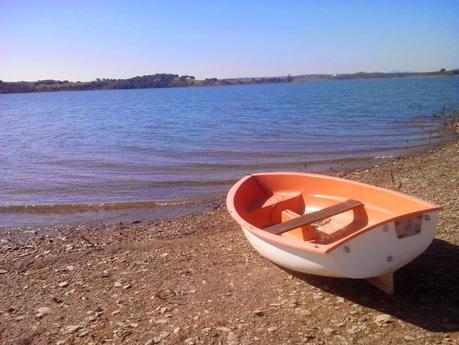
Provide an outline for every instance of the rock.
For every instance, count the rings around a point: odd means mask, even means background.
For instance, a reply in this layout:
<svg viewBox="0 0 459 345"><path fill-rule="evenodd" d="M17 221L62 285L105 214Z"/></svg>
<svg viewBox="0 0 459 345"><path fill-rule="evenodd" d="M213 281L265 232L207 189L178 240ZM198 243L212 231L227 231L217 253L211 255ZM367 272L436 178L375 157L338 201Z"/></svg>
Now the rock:
<svg viewBox="0 0 459 345"><path fill-rule="evenodd" d="M227 327L221 326L220 326L216 328L218 331L229 332L231 331L231 329Z"/></svg>
<svg viewBox="0 0 459 345"><path fill-rule="evenodd" d="M62 288L65 287L69 286L68 285L68 283L69 282L65 281L58 284L58 286Z"/></svg>
<svg viewBox="0 0 459 345"><path fill-rule="evenodd" d="M24 319L26 317L22 315L17 317L16 318L15 320L17 321L20 321Z"/></svg>
<svg viewBox="0 0 459 345"><path fill-rule="evenodd" d="M161 336L156 336L154 337L153 338L153 343L156 344L160 343L162 339Z"/></svg>
<svg viewBox="0 0 459 345"><path fill-rule="evenodd" d="M351 334L355 334L359 332L360 330L357 326L353 326L345 331L347 331L347 333Z"/></svg>
<svg viewBox="0 0 459 345"><path fill-rule="evenodd" d="M139 326L139 324L137 323L131 323L128 325L132 328L138 328Z"/></svg>
<svg viewBox="0 0 459 345"><path fill-rule="evenodd" d="M88 322L92 322L96 320L97 318L97 316L96 315L92 315L88 317L87 320Z"/></svg>
<svg viewBox="0 0 459 345"><path fill-rule="evenodd" d="M82 328L82 326L80 325L70 325L65 328L65 333L69 334L74 333Z"/></svg>
<svg viewBox="0 0 459 345"><path fill-rule="evenodd" d="M163 339L169 336L170 334L169 332L165 331L164 331L160 333L160 337Z"/></svg>
<svg viewBox="0 0 459 345"><path fill-rule="evenodd" d="M211 332L212 328L208 327L204 328L201 330L202 333L206 333L207 334Z"/></svg>
<svg viewBox="0 0 459 345"><path fill-rule="evenodd" d="M331 328L325 328L324 327L323 332L325 336L330 336L336 333L335 330L334 330Z"/></svg>
<svg viewBox="0 0 459 345"><path fill-rule="evenodd" d="M85 330L81 332L78 336L80 337L84 337L88 335L89 333L89 331Z"/></svg>
<svg viewBox="0 0 459 345"><path fill-rule="evenodd" d="M6 274L8 271L4 269L0 269L0 274Z"/></svg>
<svg viewBox="0 0 459 345"><path fill-rule="evenodd" d="M127 284L123 286L124 291L125 290L131 288L132 285L131 284Z"/></svg>
<svg viewBox="0 0 459 345"><path fill-rule="evenodd" d="M264 314L264 312L262 310L258 309L257 309L253 311L253 315L254 314L258 316L263 316Z"/></svg>
<svg viewBox="0 0 459 345"><path fill-rule="evenodd" d="M365 316L360 317L358 320L359 323L364 323L369 320L368 316L364 315Z"/></svg>
<svg viewBox="0 0 459 345"><path fill-rule="evenodd" d="M66 270L71 271L75 270L74 269L74 266L70 265L68 265L67 267L66 265Z"/></svg>
<svg viewBox="0 0 459 345"><path fill-rule="evenodd" d="M405 340L410 341L414 341L417 339L415 337L407 335L407 336L404 337Z"/></svg>
<svg viewBox="0 0 459 345"><path fill-rule="evenodd" d="M168 322L168 320L166 319L159 319L154 322L157 324L164 324Z"/></svg>
<svg viewBox="0 0 459 345"><path fill-rule="evenodd" d="M277 331L278 327L274 326L270 326L272 327L268 327L267 330L269 333L273 333L273 332Z"/></svg>
<svg viewBox="0 0 459 345"><path fill-rule="evenodd" d="M311 312L310 311L306 309L303 309L298 312L303 316L311 316Z"/></svg>
<svg viewBox="0 0 459 345"><path fill-rule="evenodd" d="M34 316L37 318L41 318L50 313L51 309L47 307L41 307L36 310L37 314Z"/></svg>
<svg viewBox="0 0 459 345"><path fill-rule="evenodd" d="M64 303L63 302L63 300L56 296L52 296L51 299L52 301L58 304Z"/></svg>
<svg viewBox="0 0 459 345"><path fill-rule="evenodd" d="M122 283L117 281L118 282L114 282L114 287L122 287Z"/></svg>
<svg viewBox="0 0 459 345"><path fill-rule="evenodd" d="M233 332L230 331L227 336L227 339L228 343L233 343L237 341L237 335Z"/></svg>
<svg viewBox="0 0 459 345"><path fill-rule="evenodd" d="M382 325L387 324L393 322L392 318L390 315L386 314L381 314L376 317L374 322L379 326L384 326Z"/></svg>

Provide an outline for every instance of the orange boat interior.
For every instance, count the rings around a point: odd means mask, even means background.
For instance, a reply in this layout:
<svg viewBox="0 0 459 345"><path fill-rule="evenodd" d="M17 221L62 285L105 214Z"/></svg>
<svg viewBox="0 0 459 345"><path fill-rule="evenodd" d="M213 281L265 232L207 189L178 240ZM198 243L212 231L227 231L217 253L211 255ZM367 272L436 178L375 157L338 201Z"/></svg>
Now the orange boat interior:
<svg viewBox="0 0 459 345"><path fill-rule="evenodd" d="M362 232L389 221L409 219L404 228L413 228L413 233L419 232L421 224L417 219L422 217L422 213L437 207L431 204L400 193L346 180L318 175L306 174L271 173L252 175L246 178L239 186L233 195L235 212L246 222L254 227L292 240L323 245L329 245L349 239Z"/></svg>

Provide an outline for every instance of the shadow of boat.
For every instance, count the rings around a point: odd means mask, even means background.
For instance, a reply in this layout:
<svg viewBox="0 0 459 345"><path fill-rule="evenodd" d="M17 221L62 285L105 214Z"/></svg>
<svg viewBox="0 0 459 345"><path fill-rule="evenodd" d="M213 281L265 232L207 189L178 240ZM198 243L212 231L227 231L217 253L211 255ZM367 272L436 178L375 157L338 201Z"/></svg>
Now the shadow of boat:
<svg viewBox="0 0 459 345"><path fill-rule="evenodd" d="M360 305L391 315L397 318L432 332L452 332L459 331L459 247L443 240L435 239L427 250L414 261L394 273L395 284L395 295L386 295L369 284L364 280L340 279L309 275L291 271L280 267L298 279L330 293L340 296Z"/></svg>

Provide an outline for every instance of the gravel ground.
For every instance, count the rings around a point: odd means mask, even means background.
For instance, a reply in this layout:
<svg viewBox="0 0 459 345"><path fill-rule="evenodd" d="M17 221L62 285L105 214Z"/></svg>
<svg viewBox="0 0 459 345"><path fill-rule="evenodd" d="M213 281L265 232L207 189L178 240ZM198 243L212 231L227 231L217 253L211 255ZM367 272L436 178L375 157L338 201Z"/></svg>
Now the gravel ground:
<svg viewBox="0 0 459 345"><path fill-rule="evenodd" d="M425 253L395 274L396 294L389 297L362 280L335 279L296 274L279 268L257 254L246 242L240 230L222 206L198 215L191 215L172 220L111 225L56 226L44 229L23 229L4 231L0 234L0 344L319 344L457 344L459 340L459 240L458 228L459 186L459 143L455 142L418 156L400 159L378 167L338 173L343 177L399 190L442 205L437 237Z"/></svg>

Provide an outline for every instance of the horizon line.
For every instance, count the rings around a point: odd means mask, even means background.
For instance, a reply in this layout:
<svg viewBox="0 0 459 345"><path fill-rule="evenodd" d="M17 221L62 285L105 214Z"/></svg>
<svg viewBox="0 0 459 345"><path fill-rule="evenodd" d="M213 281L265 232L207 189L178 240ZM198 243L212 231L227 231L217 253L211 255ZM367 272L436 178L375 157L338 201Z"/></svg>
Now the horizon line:
<svg viewBox="0 0 459 345"><path fill-rule="evenodd" d="M459 68L447 69L441 68L437 70L425 71L397 71L397 70L385 72L379 71L361 71L346 73L311 73L291 74L263 76L254 76L232 77L212 77L200 79L191 74L183 74L173 73L157 72L150 74L137 75L129 77L120 78L97 77L91 80L80 80L60 79L46 78L48 79L25 80L4 80L0 78L0 82L16 83L23 82L35 82L47 80L75 82L88 82L97 81L97 79L104 80L117 80L130 79L138 77L149 76L158 74L162 74L184 76L190 76L194 77L198 80L214 79L215 78L219 80L246 79L280 78L289 76L293 77L304 76L310 76L327 75L325 76L352 75L361 73L368 74L385 74L408 73L418 74L427 73L440 72L443 70L447 72L459 70Z"/></svg>

